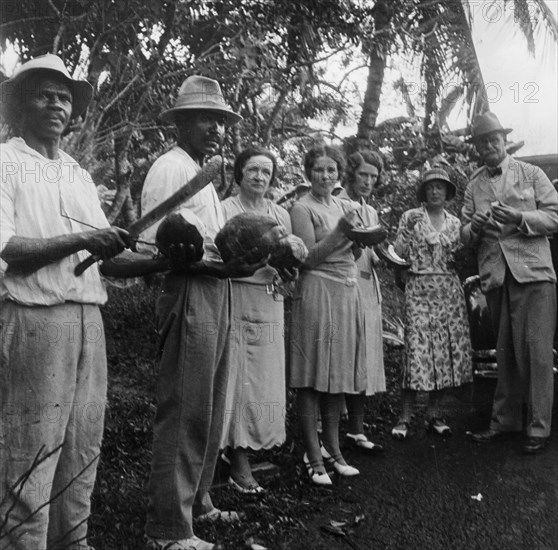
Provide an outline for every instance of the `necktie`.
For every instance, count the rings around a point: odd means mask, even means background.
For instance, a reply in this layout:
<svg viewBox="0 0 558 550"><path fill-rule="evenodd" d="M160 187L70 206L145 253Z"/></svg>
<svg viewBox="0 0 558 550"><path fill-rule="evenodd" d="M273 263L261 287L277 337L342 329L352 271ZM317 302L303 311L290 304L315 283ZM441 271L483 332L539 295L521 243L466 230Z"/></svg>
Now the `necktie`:
<svg viewBox="0 0 558 550"><path fill-rule="evenodd" d="M487 166L487 172L489 176L491 178L502 175L502 170L501 166L491 167Z"/></svg>

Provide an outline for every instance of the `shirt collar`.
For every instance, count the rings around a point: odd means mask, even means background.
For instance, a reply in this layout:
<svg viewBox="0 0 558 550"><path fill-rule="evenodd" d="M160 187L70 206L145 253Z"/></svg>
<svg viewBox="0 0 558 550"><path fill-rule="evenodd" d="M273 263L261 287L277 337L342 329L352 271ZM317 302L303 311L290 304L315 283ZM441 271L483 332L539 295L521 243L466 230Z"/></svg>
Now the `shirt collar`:
<svg viewBox="0 0 558 550"><path fill-rule="evenodd" d="M62 162L67 163L76 163L76 161L60 149L58 149L59 159L50 159L42 155L37 151L29 146L23 138L19 137L13 137L10 141L14 146L14 147L20 151L35 157L43 162L52 163Z"/></svg>

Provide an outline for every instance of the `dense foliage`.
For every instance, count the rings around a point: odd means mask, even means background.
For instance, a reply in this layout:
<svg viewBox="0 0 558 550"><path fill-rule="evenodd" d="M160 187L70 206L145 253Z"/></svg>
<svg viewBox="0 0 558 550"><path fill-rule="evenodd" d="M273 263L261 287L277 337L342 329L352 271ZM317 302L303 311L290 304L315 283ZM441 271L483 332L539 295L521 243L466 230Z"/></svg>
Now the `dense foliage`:
<svg viewBox="0 0 558 550"><path fill-rule="evenodd" d="M385 137L376 134L376 121L383 92L399 93L411 118L418 116L414 127L437 153L453 137L444 122L457 97L465 94L471 114L486 108L482 81L469 31L470 9L460 0L364 0L305 0L299 3L286 0L152 0L3 0L0 49L14 47L24 60L45 52L59 53L73 72L88 79L95 86L96 96L86 115L67 138L65 148L92 172L96 182L118 191L108 214L113 221L124 207L120 223L126 225L137 215L137 202L147 169L155 158L168 146L173 130L158 119L159 114L171 105L181 81L190 74L201 74L220 80L228 103L245 118L229 135L225 150L231 156L253 140L274 148L284 162L284 187L301 180L296 166L301 149L312 139L324 139L313 129L320 126L325 136L334 137L337 126L347 121L355 102L362 104L355 144L360 148L375 149L385 146ZM556 40L556 24L543 0L503 0L532 50L535 33L545 29ZM415 83L419 91L411 98L407 84L402 81L395 91L384 89L384 71L390 58L403 54L421 67L421 83ZM406 141L394 143L404 131L388 136L398 166L406 167L399 152L417 148ZM363 66L369 68L364 98L360 98L350 74ZM456 84L450 91L444 86L450 80Z"/></svg>

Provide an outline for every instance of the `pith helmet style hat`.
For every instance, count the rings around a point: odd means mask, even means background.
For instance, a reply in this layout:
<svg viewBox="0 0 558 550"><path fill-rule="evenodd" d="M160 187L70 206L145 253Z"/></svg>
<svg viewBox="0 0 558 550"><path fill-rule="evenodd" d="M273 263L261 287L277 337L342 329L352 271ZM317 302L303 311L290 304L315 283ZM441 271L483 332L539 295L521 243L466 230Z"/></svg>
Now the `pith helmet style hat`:
<svg viewBox="0 0 558 550"><path fill-rule="evenodd" d="M473 142L477 139L485 135L496 132L501 132L505 134L511 133L512 129L504 128L495 114L490 112L489 112L476 116L471 125L471 136L465 141L469 142Z"/></svg>
<svg viewBox="0 0 558 550"><path fill-rule="evenodd" d="M34 72L41 71L49 72L62 76L72 93L72 117L76 117L82 114L86 109L93 95L93 88L90 83L84 80L73 79L69 73L61 58L53 54L47 54L33 58L22 65L14 72L14 75L0 84L0 103L3 113L7 113L14 106L14 101L21 96L21 83Z"/></svg>
<svg viewBox="0 0 558 550"><path fill-rule="evenodd" d="M173 107L165 111L161 114L161 118L168 122L174 122L174 116L178 111L193 110L203 110L216 111L226 115L226 122L229 127L242 120L241 116L233 112L232 110L225 102L219 83L215 80L201 76L195 75L187 78L182 84L180 88Z"/></svg>
<svg viewBox="0 0 558 550"><path fill-rule="evenodd" d="M419 202L426 202L426 184L432 181L442 181L446 183L447 192L446 199L450 200L455 197L457 189L455 185L450 179L448 174L443 168L435 167L425 172L418 185L416 195Z"/></svg>

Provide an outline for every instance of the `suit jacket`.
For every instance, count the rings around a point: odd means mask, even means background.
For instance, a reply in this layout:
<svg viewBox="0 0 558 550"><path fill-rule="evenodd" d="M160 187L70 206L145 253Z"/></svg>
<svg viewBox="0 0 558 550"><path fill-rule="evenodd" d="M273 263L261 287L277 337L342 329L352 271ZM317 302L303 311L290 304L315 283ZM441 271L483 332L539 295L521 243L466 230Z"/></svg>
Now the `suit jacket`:
<svg viewBox="0 0 558 550"><path fill-rule="evenodd" d="M544 172L536 166L508 157L503 163L503 175L491 180L485 166L474 173L466 189L462 215L461 237L464 244L478 246L478 263L482 291L486 292L503 285L507 266L516 280L521 283L546 281L555 282L556 278L552 263L549 242L547 236L558 231L558 194ZM523 219L519 226L508 224L504 225L491 220L479 234L472 232L470 223L474 212L489 212L493 201L498 201L521 211Z"/></svg>

